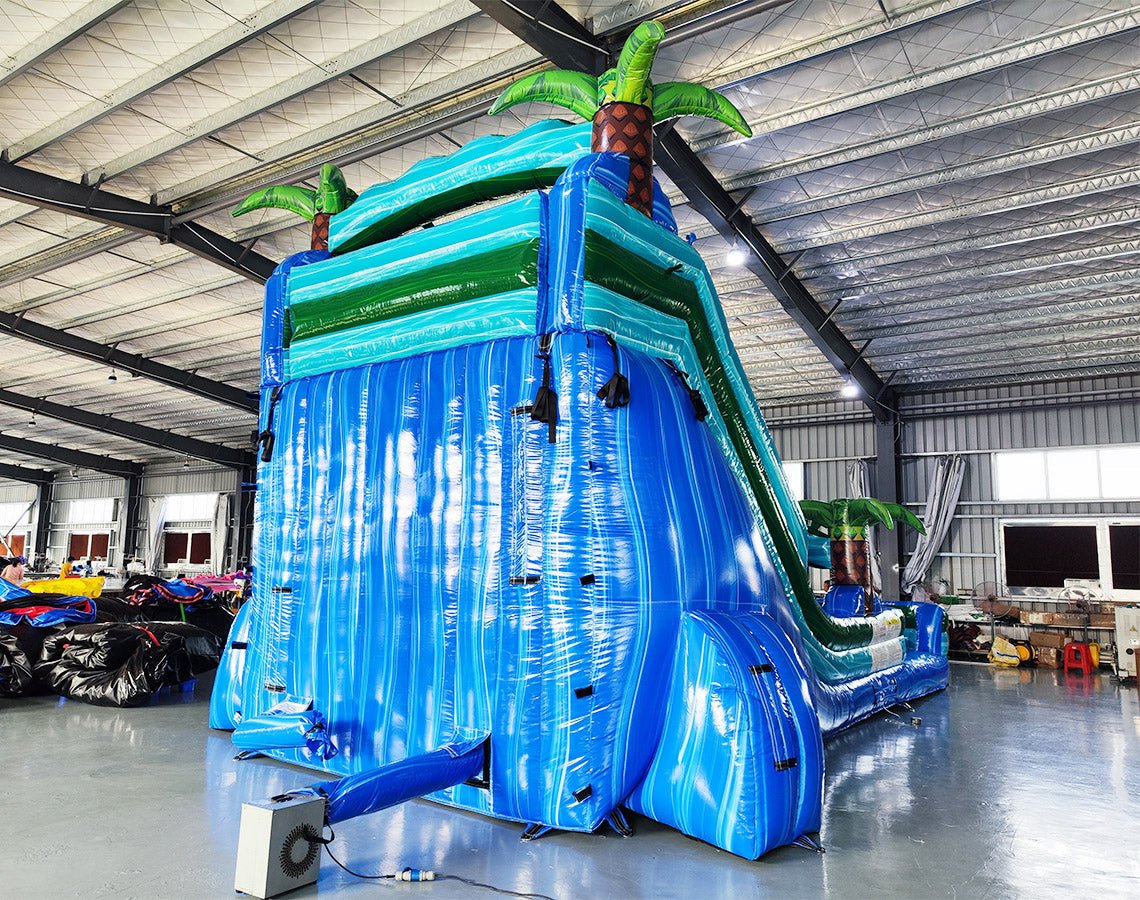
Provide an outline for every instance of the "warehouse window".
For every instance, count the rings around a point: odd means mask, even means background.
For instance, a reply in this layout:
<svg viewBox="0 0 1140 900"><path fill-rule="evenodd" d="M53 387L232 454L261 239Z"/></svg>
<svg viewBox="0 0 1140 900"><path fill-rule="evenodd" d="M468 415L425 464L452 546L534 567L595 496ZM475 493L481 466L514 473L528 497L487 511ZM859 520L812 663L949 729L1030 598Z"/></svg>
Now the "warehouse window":
<svg viewBox="0 0 1140 900"><path fill-rule="evenodd" d="M201 565L206 563L210 558L211 537L209 532L167 531L164 536L164 565L168 566L187 565Z"/></svg>
<svg viewBox="0 0 1140 900"><path fill-rule="evenodd" d="M1110 524L1109 529L1109 537L1111 560L1112 580L1114 588L1118 590L1140 591L1140 525L1132 525Z"/></svg>
<svg viewBox="0 0 1140 900"><path fill-rule="evenodd" d="M1006 580L1010 587L1064 588L1066 579L1098 579L1100 574L1096 525L1006 525L1004 529Z"/></svg>
<svg viewBox="0 0 1140 900"><path fill-rule="evenodd" d="M1140 499L1140 444L1109 447L998 452L994 454L995 495L999 501L1056 501Z"/></svg>
<svg viewBox="0 0 1140 900"><path fill-rule="evenodd" d="M88 558L105 560L108 558L110 537L109 533L93 532L71 532L69 536L69 546L68 555L80 559Z"/></svg>
<svg viewBox="0 0 1140 900"><path fill-rule="evenodd" d="M805 496L805 470L804 463L800 461L783 461L782 466L793 498L797 501L803 500Z"/></svg>
<svg viewBox="0 0 1140 900"><path fill-rule="evenodd" d="M1072 580L1096 582L1107 598L1130 601L1140 599L1140 521L1133 519L1121 521L1107 518L1087 519L1058 518L1053 520L1005 520L1001 522L1001 579L1015 593L1045 591L1046 595L1057 593Z"/></svg>
<svg viewBox="0 0 1140 900"><path fill-rule="evenodd" d="M67 502L66 521L71 525L94 524L108 524L114 522L114 514L115 498L97 498L93 499L72 500Z"/></svg>

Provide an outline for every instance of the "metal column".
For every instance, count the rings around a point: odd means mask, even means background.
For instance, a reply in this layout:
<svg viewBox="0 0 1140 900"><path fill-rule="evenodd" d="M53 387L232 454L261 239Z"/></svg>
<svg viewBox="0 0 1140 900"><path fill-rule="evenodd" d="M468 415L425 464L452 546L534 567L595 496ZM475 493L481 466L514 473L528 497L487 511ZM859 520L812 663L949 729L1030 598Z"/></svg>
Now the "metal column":
<svg viewBox="0 0 1140 900"><path fill-rule="evenodd" d="M875 419L875 442L876 448L874 496L881 500L896 503L903 503L902 492L901 461L902 421L894 414L885 419ZM902 555L903 527L898 524L892 531L880 526L878 530L880 540L877 548L879 553L882 597L886 600L900 600L900 568Z"/></svg>

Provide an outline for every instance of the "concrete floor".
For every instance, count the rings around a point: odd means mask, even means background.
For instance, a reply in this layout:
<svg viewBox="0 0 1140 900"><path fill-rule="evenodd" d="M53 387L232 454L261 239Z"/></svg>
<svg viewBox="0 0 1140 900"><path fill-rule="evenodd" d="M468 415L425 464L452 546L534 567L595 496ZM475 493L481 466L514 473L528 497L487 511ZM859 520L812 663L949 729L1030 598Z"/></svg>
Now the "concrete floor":
<svg viewBox="0 0 1140 900"><path fill-rule="evenodd" d="M635 836L552 834L532 844L519 844L519 827L419 801L339 825L333 852L361 872L391 871L410 865L560 898L655 897L891 897L1140 896L1140 706L1136 687L1117 687L1105 675L1084 681L1047 670L1018 672L956 663L949 691L917 704L922 726L882 715L829 743L822 855L785 847L756 862L744 861L641 818ZM5 780L0 802L5 835L0 845L0 895L4 897L230 897L240 804L316 780L305 771L265 760L235 763L228 735L207 730L206 690L197 695L131 711L103 709L46 698L0 701ZM415 898L496 897L493 892L449 881L427 885L360 882L325 860L318 885L289 895L298 899L335 893Z"/></svg>

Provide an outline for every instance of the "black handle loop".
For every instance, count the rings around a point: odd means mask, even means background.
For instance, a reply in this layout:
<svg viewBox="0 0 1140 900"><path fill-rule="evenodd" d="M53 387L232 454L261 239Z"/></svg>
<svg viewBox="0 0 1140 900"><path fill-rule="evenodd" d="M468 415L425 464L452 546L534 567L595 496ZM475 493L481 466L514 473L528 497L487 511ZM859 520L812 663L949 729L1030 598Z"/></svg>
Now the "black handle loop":
<svg viewBox="0 0 1140 900"><path fill-rule="evenodd" d="M629 381L620 371L620 364L617 344L614 338L607 334L606 339L610 345L613 355L613 375L597 392L596 396L603 401L608 409L613 409L627 406L630 401Z"/></svg>

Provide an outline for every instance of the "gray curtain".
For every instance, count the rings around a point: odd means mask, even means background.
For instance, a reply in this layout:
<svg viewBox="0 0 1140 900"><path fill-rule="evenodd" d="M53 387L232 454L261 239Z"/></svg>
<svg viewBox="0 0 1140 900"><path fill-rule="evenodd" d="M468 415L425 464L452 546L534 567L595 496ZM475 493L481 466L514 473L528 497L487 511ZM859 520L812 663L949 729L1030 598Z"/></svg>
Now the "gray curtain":
<svg viewBox="0 0 1140 900"><path fill-rule="evenodd" d="M925 599L922 590L922 585L938 551L945 539L953 519L960 493L965 471L965 457L956 454L939 458L930 484L925 512L922 518L927 531L927 535L919 535L917 544L902 573L901 584L903 593L910 592L915 599Z"/></svg>
<svg viewBox="0 0 1140 900"><path fill-rule="evenodd" d="M148 498L146 557L146 567L149 572L156 574L161 566L164 546L163 540L167 509L167 500L165 496Z"/></svg>
<svg viewBox="0 0 1140 900"><path fill-rule="evenodd" d="M216 500L215 505L211 538L211 557L213 574L222 575L225 571L225 564L230 510L230 496L225 493L219 493Z"/></svg>

